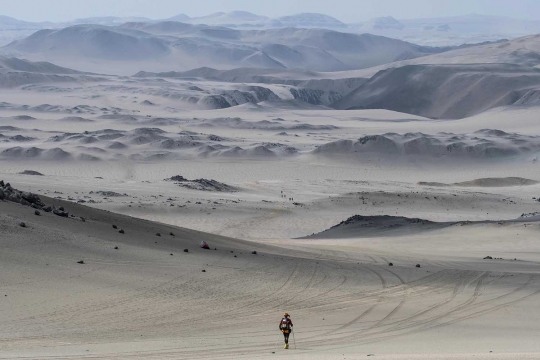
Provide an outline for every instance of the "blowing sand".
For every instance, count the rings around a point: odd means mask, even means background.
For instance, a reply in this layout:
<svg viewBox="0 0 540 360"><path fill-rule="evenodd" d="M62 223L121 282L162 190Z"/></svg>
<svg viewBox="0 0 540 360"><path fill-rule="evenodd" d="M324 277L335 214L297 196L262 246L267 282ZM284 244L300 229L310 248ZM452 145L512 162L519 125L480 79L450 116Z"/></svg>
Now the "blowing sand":
<svg viewBox="0 0 540 360"><path fill-rule="evenodd" d="M540 206L540 129L534 91L526 96L530 102L492 101L459 114L459 120L442 120L382 109L335 110L329 106L363 83L358 77L330 80L323 74L306 71L198 70L190 77L147 73L124 77L70 73L55 81L53 73L34 81L32 62L23 62L25 71L7 68L8 81L0 92L0 177L18 189L39 194L45 204L64 207L74 217L62 217L11 201L0 201L0 359L134 359L257 359L261 358L352 359L371 357L386 359L539 359L538 337L540 282L539 254ZM291 314L296 328L291 350L284 350L277 324L285 310ZM431 103L434 113L446 113L447 97L438 93L443 104ZM232 78L205 79L203 72ZM200 249L200 241L207 241L211 250ZM57 72L69 70L40 64ZM501 81L516 74L503 72ZM425 75L438 73L435 65ZM453 66L446 66L453 80ZM401 110L422 115L423 111Z"/></svg>

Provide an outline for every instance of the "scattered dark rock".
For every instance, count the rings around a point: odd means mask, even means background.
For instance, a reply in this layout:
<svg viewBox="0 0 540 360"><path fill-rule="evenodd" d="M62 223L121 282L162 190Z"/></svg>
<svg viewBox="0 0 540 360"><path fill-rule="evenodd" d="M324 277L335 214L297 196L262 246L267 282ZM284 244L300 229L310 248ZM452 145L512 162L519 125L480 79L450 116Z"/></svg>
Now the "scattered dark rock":
<svg viewBox="0 0 540 360"><path fill-rule="evenodd" d="M491 260L494 258L490 256L485 256L487 257L482 258L486 260L487 258L487 260Z"/></svg>
<svg viewBox="0 0 540 360"><path fill-rule="evenodd" d="M36 216L40 216L41 214L39 210L35 210L34 213Z"/></svg>
<svg viewBox="0 0 540 360"><path fill-rule="evenodd" d="M170 236L175 236L173 232L170 232Z"/></svg>
<svg viewBox="0 0 540 360"><path fill-rule="evenodd" d="M390 266L394 266L393 263L390 262L388 265Z"/></svg>
<svg viewBox="0 0 540 360"><path fill-rule="evenodd" d="M113 229L117 229L117 225L113 225L115 224L112 225Z"/></svg>
<svg viewBox="0 0 540 360"><path fill-rule="evenodd" d="M173 256L173 253L169 254L172 256Z"/></svg>
<svg viewBox="0 0 540 360"><path fill-rule="evenodd" d="M25 170L21 172L18 174L26 175L39 176L43 176L45 175L41 173L36 171L30 170Z"/></svg>
<svg viewBox="0 0 540 360"><path fill-rule="evenodd" d="M422 266L420 264L416 264L416 267L419 268Z"/></svg>
<svg viewBox="0 0 540 360"><path fill-rule="evenodd" d="M234 255L235 258L237 258L237 255Z"/></svg>
<svg viewBox="0 0 540 360"><path fill-rule="evenodd" d="M50 212L52 211L52 207L51 206L48 206L44 207L41 209L45 212Z"/></svg>
<svg viewBox="0 0 540 360"><path fill-rule="evenodd" d="M65 211L63 207L61 207L57 209L53 206L52 212L56 215L61 217L65 217L65 218L69 217L69 213Z"/></svg>
<svg viewBox="0 0 540 360"><path fill-rule="evenodd" d="M189 181L189 180L180 175L177 175L173 176L170 178L164 180L166 181L176 181L180 182Z"/></svg>
<svg viewBox="0 0 540 360"><path fill-rule="evenodd" d="M77 262L79 264L84 264L86 263L82 260Z"/></svg>
<svg viewBox="0 0 540 360"><path fill-rule="evenodd" d="M186 253L187 253L190 251L187 249L182 250Z"/></svg>
<svg viewBox="0 0 540 360"><path fill-rule="evenodd" d="M160 233L156 233L156 236L161 237L161 234Z"/></svg>
<svg viewBox="0 0 540 360"><path fill-rule="evenodd" d="M94 194L99 195L105 197L124 197L129 195L125 194L121 194L113 191L94 191L96 192L90 191L90 194Z"/></svg>
<svg viewBox="0 0 540 360"><path fill-rule="evenodd" d="M26 226L27 225L23 222L21 222L20 221L19 226L25 228Z"/></svg>
<svg viewBox="0 0 540 360"><path fill-rule="evenodd" d="M252 251L251 254L256 255L257 255L257 251Z"/></svg>
<svg viewBox="0 0 540 360"><path fill-rule="evenodd" d="M125 233L123 229L120 229L119 232L120 234L124 234Z"/></svg>
<svg viewBox="0 0 540 360"><path fill-rule="evenodd" d="M206 272L207 271L203 269L202 272Z"/></svg>
<svg viewBox="0 0 540 360"><path fill-rule="evenodd" d="M116 245L114 249L117 250L120 248L117 246Z"/></svg>
<svg viewBox="0 0 540 360"><path fill-rule="evenodd" d="M187 179L180 175L176 175L164 180L167 181L174 181L178 185L189 189L196 190L206 191L225 192L236 192L240 190L235 187L210 179L204 179L204 178L192 180Z"/></svg>

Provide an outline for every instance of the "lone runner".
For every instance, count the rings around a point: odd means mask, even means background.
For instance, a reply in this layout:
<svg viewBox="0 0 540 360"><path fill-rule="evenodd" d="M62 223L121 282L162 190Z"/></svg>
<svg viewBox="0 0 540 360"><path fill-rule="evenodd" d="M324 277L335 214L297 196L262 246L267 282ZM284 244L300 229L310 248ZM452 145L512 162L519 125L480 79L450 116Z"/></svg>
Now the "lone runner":
<svg viewBox="0 0 540 360"><path fill-rule="evenodd" d="M283 317L280 322L279 327L284 336L285 346L284 344L284 349L288 349L289 348L289 344L288 344L290 333L292 332L293 324L290 318L290 315L286 312L285 312Z"/></svg>

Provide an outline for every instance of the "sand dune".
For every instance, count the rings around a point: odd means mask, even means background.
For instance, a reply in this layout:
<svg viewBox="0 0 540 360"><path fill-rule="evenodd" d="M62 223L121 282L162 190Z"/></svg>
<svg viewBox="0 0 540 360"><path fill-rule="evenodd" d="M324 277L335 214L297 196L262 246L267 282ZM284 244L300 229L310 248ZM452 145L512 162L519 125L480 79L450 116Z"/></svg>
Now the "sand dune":
<svg viewBox="0 0 540 360"><path fill-rule="evenodd" d="M435 222L424 219L395 216L369 216L355 215L328 229L319 233L305 237L305 239L329 239L352 238L373 238L385 236L389 237L396 236L398 237L433 231L433 232L450 227L464 226L487 225L495 226L496 225L516 223L535 223L540 221L540 213L530 217L522 217L515 219L504 219L492 221L470 221L448 222ZM471 185L462 185L465 186L473 186Z"/></svg>
<svg viewBox="0 0 540 360"><path fill-rule="evenodd" d="M525 186L536 185L540 183L535 180L528 179L517 177L507 177L505 178L484 178L461 182L450 184L441 183L419 182L418 185L431 186L449 186L472 187L502 187L521 186Z"/></svg>
<svg viewBox="0 0 540 360"><path fill-rule="evenodd" d="M403 134L389 133L381 135L371 135L360 138L356 141L350 140L340 140L319 146L312 153L321 156L344 155L354 156L359 159L364 156L373 155L379 157L395 158L397 156L415 156L423 158L454 159L464 160L487 159L502 159L511 157L536 155L540 149L539 137L520 134L511 134L500 131L483 129L471 134L442 133L431 135L420 133L411 133Z"/></svg>

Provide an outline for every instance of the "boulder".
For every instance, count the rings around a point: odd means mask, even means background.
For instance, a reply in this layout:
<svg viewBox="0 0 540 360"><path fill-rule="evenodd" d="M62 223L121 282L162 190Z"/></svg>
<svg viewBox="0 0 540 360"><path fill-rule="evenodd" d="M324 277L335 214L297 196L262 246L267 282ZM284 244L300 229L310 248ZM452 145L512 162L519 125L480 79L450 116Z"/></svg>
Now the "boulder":
<svg viewBox="0 0 540 360"><path fill-rule="evenodd" d="M39 210L35 210L34 214L37 216L40 216L41 214Z"/></svg>
<svg viewBox="0 0 540 360"><path fill-rule="evenodd" d="M65 218L69 217L69 213L60 209L53 209L53 214L54 214L61 217L65 217Z"/></svg>
<svg viewBox="0 0 540 360"><path fill-rule="evenodd" d="M416 264L416 268L420 268L422 266L420 264Z"/></svg>
<svg viewBox="0 0 540 360"><path fill-rule="evenodd" d="M40 198L37 194L35 194L28 192L23 192L22 194L22 198L32 204L43 205L43 204Z"/></svg>
<svg viewBox="0 0 540 360"><path fill-rule="evenodd" d="M25 228L26 226L27 225L23 222L21 222L20 221L19 226Z"/></svg>

